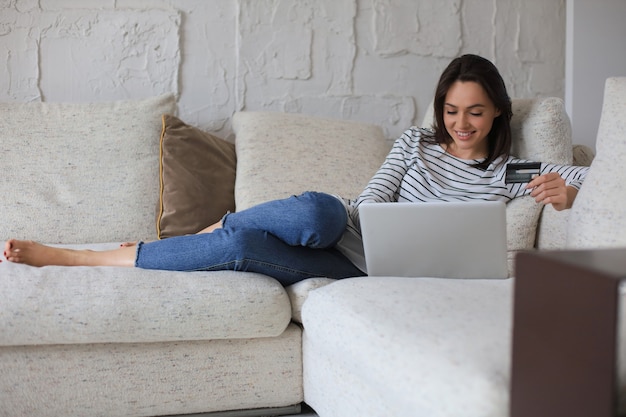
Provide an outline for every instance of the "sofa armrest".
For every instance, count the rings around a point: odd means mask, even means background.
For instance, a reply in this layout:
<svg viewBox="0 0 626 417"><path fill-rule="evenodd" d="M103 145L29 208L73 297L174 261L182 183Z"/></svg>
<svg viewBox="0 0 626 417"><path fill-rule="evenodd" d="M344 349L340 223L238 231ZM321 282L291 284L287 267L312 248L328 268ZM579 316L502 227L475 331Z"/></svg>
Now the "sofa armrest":
<svg viewBox="0 0 626 417"><path fill-rule="evenodd" d="M518 254L515 282L511 382L511 417L534 416L586 416L605 417L617 415L617 386L618 295L621 281L626 278L626 250L618 249L576 251L550 251Z"/></svg>
<svg viewBox="0 0 626 417"><path fill-rule="evenodd" d="M550 205L543 208L538 224L537 235L536 248L542 250L562 249L566 247L568 223L570 210L557 211ZM595 156L594 152L589 146L577 144L573 146L573 165L578 166L590 166Z"/></svg>

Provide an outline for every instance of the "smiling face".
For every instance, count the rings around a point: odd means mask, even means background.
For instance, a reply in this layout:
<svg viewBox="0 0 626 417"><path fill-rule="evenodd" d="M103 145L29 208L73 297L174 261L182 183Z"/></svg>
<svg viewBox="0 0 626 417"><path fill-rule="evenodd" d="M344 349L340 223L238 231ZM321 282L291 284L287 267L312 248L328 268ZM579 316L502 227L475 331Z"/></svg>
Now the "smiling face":
<svg viewBox="0 0 626 417"><path fill-rule="evenodd" d="M449 87L444 101L443 118L445 129L453 140L445 148L447 152L461 159L479 159L487 157L489 148L487 137L493 125L494 119L500 115L500 111L495 106L480 84L470 81L456 81Z"/></svg>

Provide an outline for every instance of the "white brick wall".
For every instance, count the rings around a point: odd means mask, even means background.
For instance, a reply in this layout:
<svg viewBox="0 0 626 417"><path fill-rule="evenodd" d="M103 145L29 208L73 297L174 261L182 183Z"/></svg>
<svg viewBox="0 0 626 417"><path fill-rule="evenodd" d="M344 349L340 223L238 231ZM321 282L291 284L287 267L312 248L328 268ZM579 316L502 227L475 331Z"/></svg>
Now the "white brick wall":
<svg viewBox="0 0 626 417"><path fill-rule="evenodd" d="M236 110L279 110L367 121L383 125L389 137L394 138L412 124L419 124L432 95L438 77L451 58L463 53L477 53L493 60L501 70L512 97L547 95L564 97L565 1L557 0L311 0L0 0L0 101L96 101L144 97L171 91L178 93L181 119L224 136L230 132L230 117Z"/></svg>

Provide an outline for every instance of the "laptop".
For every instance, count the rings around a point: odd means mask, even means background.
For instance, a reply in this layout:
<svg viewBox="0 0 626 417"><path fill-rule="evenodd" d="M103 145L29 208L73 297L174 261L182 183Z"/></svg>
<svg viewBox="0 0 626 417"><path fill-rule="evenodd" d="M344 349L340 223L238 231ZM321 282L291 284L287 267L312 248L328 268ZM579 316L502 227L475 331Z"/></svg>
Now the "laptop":
<svg viewBox="0 0 626 417"><path fill-rule="evenodd" d="M396 203L372 203L359 206L359 212L366 265L369 276L433 277L487 279L508 277L505 203L501 202L474 201L468 202Z"/></svg>

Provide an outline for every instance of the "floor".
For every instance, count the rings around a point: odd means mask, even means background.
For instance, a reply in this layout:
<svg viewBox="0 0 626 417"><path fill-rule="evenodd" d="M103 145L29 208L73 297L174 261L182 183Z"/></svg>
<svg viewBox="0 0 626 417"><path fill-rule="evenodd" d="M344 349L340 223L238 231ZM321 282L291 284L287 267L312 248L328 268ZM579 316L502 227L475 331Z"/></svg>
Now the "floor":
<svg viewBox="0 0 626 417"><path fill-rule="evenodd" d="M318 417L318 416L312 409L305 405L302 405L302 410L300 414L285 416L282 417Z"/></svg>
<svg viewBox="0 0 626 417"><path fill-rule="evenodd" d="M169 416L172 417L272 417L276 414L267 414L267 410L263 411L264 410L248 410L244 411L234 411L216 412L196 414L191 414L175 416ZM281 413L277 416L284 417L318 417L318 415L309 407L305 404L301 404L301 412L298 414L292 414L286 415ZM289 407L288 412L294 407ZM284 414L285 410L282 410Z"/></svg>

